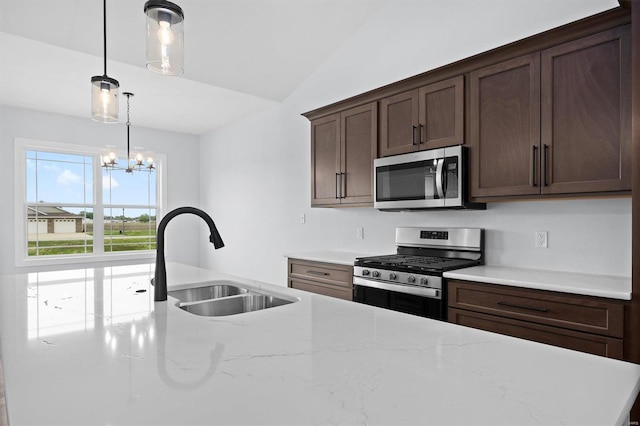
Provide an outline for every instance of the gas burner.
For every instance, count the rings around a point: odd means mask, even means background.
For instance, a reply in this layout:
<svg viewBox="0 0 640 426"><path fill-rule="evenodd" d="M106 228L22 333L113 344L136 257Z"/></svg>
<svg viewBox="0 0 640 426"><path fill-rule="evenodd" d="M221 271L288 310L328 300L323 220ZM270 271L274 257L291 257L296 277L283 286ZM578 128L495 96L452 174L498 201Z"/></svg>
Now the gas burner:
<svg viewBox="0 0 640 426"><path fill-rule="evenodd" d="M436 272L476 265L478 264L478 260L468 259L462 259L431 256L401 255L389 255L385 256L377 256L361 258L357 258L355 266L366 266L372 268L385 269L403 271L423 271Z"/></svg>

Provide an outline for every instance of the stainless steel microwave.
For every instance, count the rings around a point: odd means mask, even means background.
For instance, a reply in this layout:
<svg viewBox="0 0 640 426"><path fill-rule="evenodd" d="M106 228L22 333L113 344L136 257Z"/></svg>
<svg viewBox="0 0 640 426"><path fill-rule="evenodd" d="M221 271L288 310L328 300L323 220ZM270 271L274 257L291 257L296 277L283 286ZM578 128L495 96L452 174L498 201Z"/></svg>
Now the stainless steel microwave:
<svg viewBox="0 0 640 426"><path fill-rule="evenodd" d="M381 158L374 160L374 188L375 192L374 207L381 210L408 210L438 208L462 209L466 208L483 209L487 207L484 203L468 203L466 169L467 171L466 147L459 145L445 148L429 150Z"/></svg>

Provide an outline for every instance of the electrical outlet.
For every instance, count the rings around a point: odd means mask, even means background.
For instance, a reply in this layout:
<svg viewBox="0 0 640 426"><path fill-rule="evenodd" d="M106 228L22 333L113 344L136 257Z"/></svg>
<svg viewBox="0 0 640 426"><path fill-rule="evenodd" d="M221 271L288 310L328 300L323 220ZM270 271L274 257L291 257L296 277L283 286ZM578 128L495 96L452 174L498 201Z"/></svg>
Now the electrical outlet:
<svg viewBox="0 0 640 426"><path fill-rule="evenodd" d="M535 247L538 248L547 248L548 246L548 232L546 231L536 231L535 236Z"/></svg>
<svg viewBox="0 0 640 426"><path fill-rule="evenodd" d="M364 228L362 227L360 227L356 229L356 238L359 239L363 239L364 237Z"/></svg>
<svg viewBox="0 0 640 426"><path fill-rule="evenodd" d="M301 224L305 224L306 222L306 216L303 212L300 216L300 222Z"/></svg>

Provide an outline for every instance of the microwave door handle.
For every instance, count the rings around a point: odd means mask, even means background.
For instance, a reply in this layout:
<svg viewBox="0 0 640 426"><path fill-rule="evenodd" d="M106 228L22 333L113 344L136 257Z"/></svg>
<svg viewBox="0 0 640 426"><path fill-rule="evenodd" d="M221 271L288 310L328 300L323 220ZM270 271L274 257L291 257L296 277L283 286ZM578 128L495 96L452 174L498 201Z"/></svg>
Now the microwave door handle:
<svg viewBox="0 0 640 426"><path fill-rule="evenodd" d="M442 158L437 160L436 173L436 188L438 196L440 199L444 199L444 191L443 176L442 172L443 172L444 159Z"/></svg>

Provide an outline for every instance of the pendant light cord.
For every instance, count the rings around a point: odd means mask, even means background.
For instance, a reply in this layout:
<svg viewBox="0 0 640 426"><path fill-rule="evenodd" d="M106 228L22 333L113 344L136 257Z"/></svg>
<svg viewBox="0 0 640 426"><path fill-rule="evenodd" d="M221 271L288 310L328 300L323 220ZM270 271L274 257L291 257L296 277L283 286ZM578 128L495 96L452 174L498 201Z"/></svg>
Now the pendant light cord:
<svg viewBox="0 0 640 426"><path fill-rule="evenodd" d="M131 94L126 94L127 98L127 120L126 124L127 128L127 166L130 158L130 107L129 102Z"/></svg>
<svg viewBox="0 0 640 426"><path fill-rule="evenodd" d="M104 62L104 75L106 78L107 74L107 33L106 6L106 0L103 0L103 40Z"/></svg>

